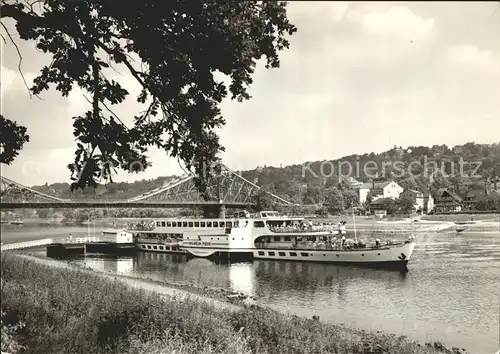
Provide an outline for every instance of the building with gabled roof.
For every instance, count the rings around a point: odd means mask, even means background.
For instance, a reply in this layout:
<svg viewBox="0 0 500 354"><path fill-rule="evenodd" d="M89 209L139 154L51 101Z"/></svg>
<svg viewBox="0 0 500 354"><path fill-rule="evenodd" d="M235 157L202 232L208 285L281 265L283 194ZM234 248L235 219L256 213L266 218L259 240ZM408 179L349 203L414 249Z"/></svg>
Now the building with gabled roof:
<svg viewBox="0 0 500 354"><path fill-rule="evenodd" d="M461 212L463 204L463 199L455 193L444 188L440 188L436 193L435 210L437 212Z"/></svg>
<svg viewBox="0 0 500 354"><path fill-rule="evenodd" d="M382 198L386 198L397 199L404 190L401 186L394 181L390 181L376 182L367 182L360 186L356 187L358 191L360 205L361 204L365 203L369 194L371 195L372 201Z"/></svg>

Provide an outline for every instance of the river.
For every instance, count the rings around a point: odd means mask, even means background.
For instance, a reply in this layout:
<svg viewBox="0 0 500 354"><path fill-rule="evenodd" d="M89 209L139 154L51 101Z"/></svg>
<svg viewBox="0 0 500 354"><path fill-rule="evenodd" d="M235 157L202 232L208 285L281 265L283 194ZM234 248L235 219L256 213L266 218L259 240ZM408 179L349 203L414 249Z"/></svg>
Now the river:
<svg viewBox="0 0 500 354"><path fill-rule="evenodd" d="M351 326L368 330L382 330L423 342L442 341L445 345L465 348L473 353L492 353L499 349L500 290L500 232L478 233L466 231L460 234L450 232L418 234L415 252L408 266L410 271L404 275L398 272L355 268L331 265L281 261L258 261L230 264L217 264L205 259L192 259L188 261L182 256L142 253L130 258L86 258L86 265L119 273L142 276L155 279L211 286L234 290L258 297L259 303L268 305L278 310L305 316L319 315L322 321ZM66 237L70 232L74 236L87 235L87 227L37 227L25 225L16 227L2 227L2 242L47 237ZM82 258L71 262L82 263Z"/></svg>

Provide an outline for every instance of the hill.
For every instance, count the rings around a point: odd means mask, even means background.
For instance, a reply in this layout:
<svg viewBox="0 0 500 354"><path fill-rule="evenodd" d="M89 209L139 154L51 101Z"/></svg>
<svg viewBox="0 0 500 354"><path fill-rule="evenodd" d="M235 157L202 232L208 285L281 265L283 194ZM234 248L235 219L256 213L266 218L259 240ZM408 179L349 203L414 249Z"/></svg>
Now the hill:
<svg viewBox="0 0 500 354"><path fill-rule="evenodd" d="M394 147L382 153L366 153L362 155L352 155L333 160L317 161L282 167L259 167L255 169L241 172L242 176L267 190L295 203L306 204L316 204L328 199L328 192L333 188L345 193L351 186L350 176L360 182L364 182L393 179L403 187L431 191L443 187L452 189L461 194L472 188L486 188L492 180L500 176L500 143L490 144L478 144L471 142L459 145L450 148L445 145L424 146ZM68 183L47 184L31 187L39 191L64 198L79 199L126 199L159 187L177 176L165 176L150 180L143 180L130 183L123 182L101 185L94 189L87 188L83 191L70 192Z"/></svg>

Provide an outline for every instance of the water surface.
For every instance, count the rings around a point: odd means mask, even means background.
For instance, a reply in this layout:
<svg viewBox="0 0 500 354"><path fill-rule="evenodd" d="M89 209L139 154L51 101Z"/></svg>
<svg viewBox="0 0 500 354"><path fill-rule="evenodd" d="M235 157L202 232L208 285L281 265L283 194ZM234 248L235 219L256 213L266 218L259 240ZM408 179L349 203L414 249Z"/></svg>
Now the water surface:
<svg viewBox="0 0 500 354"><path fill-rule="evenodd" d="M133 257L120 259L104 258L86 258L85 265L119 273L149 277L155 279L211 286L234 290L258 297L258 301L279 310L310 317L317 314L325 322L340 323L364 329L386 331L424 342L441 341L450 346L464 347L473 353L493 353L499 349L500 287L500 233L442 233L418 234L415 252L409 264L409 272L405 274L392 271L361 269L335 265L280 261L258 261L230 264L216 264L208 260L196 258L187 261L184 256L146 253L139 253ZM2 228L2 240L15 238L38 232L44 237L51 235L66 237L70 232L75 236L82 236L88 233L87 227L36 229L24 226L6 230ZM81 259L72 262L84 263Z"/></svg>

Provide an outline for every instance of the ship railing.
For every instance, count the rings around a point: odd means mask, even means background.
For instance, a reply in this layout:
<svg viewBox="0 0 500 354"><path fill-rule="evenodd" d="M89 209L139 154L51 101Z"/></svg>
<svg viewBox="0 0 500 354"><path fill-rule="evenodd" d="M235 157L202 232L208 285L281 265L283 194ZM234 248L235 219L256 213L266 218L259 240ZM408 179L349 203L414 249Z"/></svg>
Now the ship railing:
<svg viewBox="0 0 500 354"><path fill-rule="evenodd" d="M127 224L127 229L133 231L150 231L154 230L156 226L154 221L141 221L139 222L132 222Z"/></svg>
<svg viewBox="0 0 500 354"><path fill-rule="evenodd" d="M377 246L373 244L368 245L350 244L343 245L339 243L335 244L331 244L322 242L317 243L309 242L303 243L298 243L290 245L281 245L274 243L255 243L256 248L266 249L303 250L316 250L335 251L346 250L369 249L367 250L381 249L402 244L403 243L387 243L381 244Z"/></svg>
<svg viewBox="0 0 500 354"><path fill-rule="evenodd" d="M275 233L294 233L315 232L338 232L339 230L334 229L326 227L314 227L310 228L308 227L304 228L282 227L269 227L269 230Z"/></svg>
<svg viewBox="0 0 500 354"><path fill-rule="evenodd" d="M137 240L137 242L143 242L160 244L169 243L177 243L179 242L183 239L174 239L170 238L166 239L156 238L138 237Z"/></svg>
<svg viewBox="0 0 500 354"><path fill-rule="evenodd" d="M96 243L101 241L100 238L100 237L93 236L89 236L87 237L71 238L67 238L66 237L65 242L72 243Z"/></svg>

